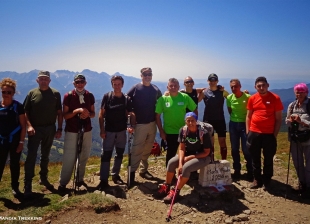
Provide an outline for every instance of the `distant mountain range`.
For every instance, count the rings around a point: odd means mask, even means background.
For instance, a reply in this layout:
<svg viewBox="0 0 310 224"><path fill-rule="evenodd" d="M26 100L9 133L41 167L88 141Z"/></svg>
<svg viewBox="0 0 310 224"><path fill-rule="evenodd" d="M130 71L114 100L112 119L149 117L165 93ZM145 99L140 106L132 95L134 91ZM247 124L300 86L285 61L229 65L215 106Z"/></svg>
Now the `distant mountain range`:
<svg viewBox="0 0 310 224"><path fill-rule="evenodd" d="M100 73L86 69L81 72L76 72L65 70L58 70L51 73L51 81L50 86L58 90L62 95L67 92L73 89L73 85L72 85L74 74L81 73L85 75L87 80L87 84L86 88L94 94L96 100L101 100L103 94L111 90L111 86L110 79L112 75L103 72ZM0 79L6 77L10 77L17 81L17 89L19 93L14 96L18 101L23 101L26 95L29 90L38 86L36 81L38 70L33 70L29 72L21 73L8 71L0 72ZM290 101L294 100L293 87L296 83L296 81L290 80L280 80L269 80L270 86L270 90L279 95L284 103ZM140 82L140 78L131 77L117 72L113 75L121 75L125 81L123 91L126 92L136 83ZM246 89L253 93L255 92L254 85L254 79L246 78L248 79L241 79L242 89ZM195 87L207 87L207 74L205 79L195 79ZM224 86L227 91L230 93L229 84L230 79L224 78L220 80L220 84ZM167 82L163 82L153 81L153 83L159 87L163 91L167 90L166 89ZM179 80L181 88L183 88L183 80ZM310 87L309 83L307 87Z"/></svg>

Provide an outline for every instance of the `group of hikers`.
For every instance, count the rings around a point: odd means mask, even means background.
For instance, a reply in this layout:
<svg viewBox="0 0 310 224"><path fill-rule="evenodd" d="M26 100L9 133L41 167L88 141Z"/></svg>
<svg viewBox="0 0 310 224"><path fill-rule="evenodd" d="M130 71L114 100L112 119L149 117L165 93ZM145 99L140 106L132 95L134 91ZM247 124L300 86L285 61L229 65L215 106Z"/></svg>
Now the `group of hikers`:
<svg viewBox="0 0 310 224"><path fill-rule="evenodd" d="M141 68L141 82L133 86L126 94L122 92L124 81L123 76L115 75L111 77L112 90L104 94L99 112L100 137L102 138L102 150L100 170L100 182L97 188L102 191L110 187L108 181L110 174L114 183L120 185L125 183L119 175L127 140L127 132L134 135L132 144L130 162L130 186L136 185L136 172L140 166L138 173L143 178L150 180L155 178L148 170L148 161L158 128L161 137L167 147L166 162L167 170L165 182L160 185L154 197L163 199L168 204L173 198L177 199L181 189L191 176L214 160L214 132L218 134L218 140L222 160L227 159L226 126L223 108L225 101L230 115L229 130L234 173L232 175L233 179L241 179L240 147L246 162L246 179L251 182L252 189L262 188L269 191L273 170L273 160L277 146L277 136L281 126L283 106L279 96L269 91L269 85L265 77L258 77L255 81L256 94L251 95L246 91L241 91L241 84L239 79L231 79L230 83L231 95L219 83L218 75L213 73L208 75L208 88L194 88L194 80L189 76L184 79L185 89L180 90L179 80L172 78L168 79L167 90L163 95L156 85L151 83L153 75L151 67ZM35 165L39 146L41 145L40 166L40 184L49 189L55 188L48 180L48 170L49 156L54 137L58 139L62 136L63 119L65 119L64 146L58 191L64 192L76 165L77 155L79 160L76 186L88 187L84 181L85 169L92 145L92 131L91 118L95 117L95 99L92 93L85 89L87 82L84 74L76 74L73 81L74 89L65 94L62 103L60 93L49 86L51 79L49 71L40 71L37 78L38 88L30 90L22 104L15 100L16 82L10 78L5 78L0 81L2 96L0 108L0 181L9 154L10 158L11 186L15 197L32 198L32 180L35 174ZM310 198L310 108L307 85L299 82L294 88L296 100L288 106L286 122L290 129L289 136L290 150L297 173L301 195L306 198ZM19 163L26 133L28 137L28 150L25 163L24 194L19 189L20 167ZM204 100L205 107L202 122L198 121L198 102ZM215 130L210 134L203 127L206 122ZM110 173L110 163L115 148L115 154L113 166ZM79 153L76 145L81 137ZM262 169L261 152L264 157ZM172 187L178 178L177 187ZM83 129L83 136L79 135Z"/></svg>

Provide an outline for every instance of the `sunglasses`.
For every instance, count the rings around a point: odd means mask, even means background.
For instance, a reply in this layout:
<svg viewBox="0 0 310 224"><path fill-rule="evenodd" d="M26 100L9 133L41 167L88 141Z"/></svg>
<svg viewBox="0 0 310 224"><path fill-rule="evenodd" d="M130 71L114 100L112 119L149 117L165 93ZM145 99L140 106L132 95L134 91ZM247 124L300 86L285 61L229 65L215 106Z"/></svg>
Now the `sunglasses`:
<svg viewBox="0 0 310 224"><path fill-rule="evenodd" d="M10 91L2 91L2 94L6 94L10 95L14 92Z"/></svg>
<svg viewBox="0 0 310 224"><path fill-rule="evenodd" d="M307 92L304 91L299 91L295 92L295 94L302 94Z"/></svg>
<svg viewBox="0 0 310 224"><path fill-rule="evenodd" d="M142 75L145 77L150 76L152 76L152 73L143 73Z"/></svg>
<svg viewBox="0 0 310 224"><path fill-rule="evenodd" d="M194 83L194 81L192 80L188 80L190 81L186 81L183 83L187 84Z"/></svg>
<svg viewBox="0 0 310 224"><path fill-rule="evenodd" d="M10 95L14 92L10 91L2 91L2 94L4 94Z"/></svg>
<svg viewBox="0 0 310 224"><path fill-rule="evenodd" d="M81 81L75 81L75 84L84 84L86 82L83 80L79 80Z"/></svg>

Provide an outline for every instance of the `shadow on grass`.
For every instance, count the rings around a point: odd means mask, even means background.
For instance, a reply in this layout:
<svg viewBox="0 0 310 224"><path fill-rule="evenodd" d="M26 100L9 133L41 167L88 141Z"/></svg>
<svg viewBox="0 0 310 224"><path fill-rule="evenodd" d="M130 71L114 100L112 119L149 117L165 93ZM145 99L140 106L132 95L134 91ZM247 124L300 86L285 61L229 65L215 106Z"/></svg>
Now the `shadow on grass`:
<svg viewBox="0 0 310 224"><path fill-rule="evenodd" d="M11 200L6 198L1 197L0 200L4 202L4 206L9 209L17 211L19 210L23 210L29 207L42 207L49 206L51 201L49 198L45 198L44 195L44 194L34 192L31 198L32 199L27 199L21 198L23 197L18 198L19 203L13 203L15 202Z"/></svg>

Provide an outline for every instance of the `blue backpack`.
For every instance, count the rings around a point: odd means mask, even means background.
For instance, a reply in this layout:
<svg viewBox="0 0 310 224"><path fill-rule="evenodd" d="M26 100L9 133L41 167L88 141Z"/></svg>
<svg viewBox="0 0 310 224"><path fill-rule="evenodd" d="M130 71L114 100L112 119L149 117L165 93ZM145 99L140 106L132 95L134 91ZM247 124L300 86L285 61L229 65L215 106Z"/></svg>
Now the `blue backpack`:
<svg viewBox="0 0 310 224"><path fill-rule="evenodd" d="M19 117L17 109L18 103L17 101L13 100L13 104L8 108L0 108L0 111L4 111L6 110L8 111L13 110L15 112L16 116L16 122L18 125L8 136L4 136L0 135L0 142L1 140L0 144L3 144L3 142L5 139L9 139L9 143L11 143L13 139L14 134L16 134L20 129L21 131L21 127L19 123Z"/></svg>

